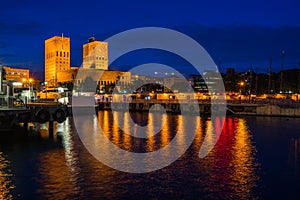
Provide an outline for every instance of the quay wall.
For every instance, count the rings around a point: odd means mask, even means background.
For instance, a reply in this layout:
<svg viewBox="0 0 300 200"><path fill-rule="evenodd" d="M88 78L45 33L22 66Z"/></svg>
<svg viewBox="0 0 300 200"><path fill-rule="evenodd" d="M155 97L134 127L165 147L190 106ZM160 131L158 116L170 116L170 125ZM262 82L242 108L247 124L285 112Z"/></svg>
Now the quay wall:
<svg viewBox="0 0 300 200"><path fill-rule="evenodd" d="M181 111L192 111L195 106L199 106L200 114L211 114L212 109L218 109L218 104L214 104L213 108L209 102L187 103L183 103L179 104L179 102L173 101L135 101L130 103L122 102L113 102L115 103L107 102L102 102L98 103L99 110L110 110L112 104L114 110L119 110L142 111L149 111L150 108L159 111L162 109L166 109L166 112L175 113L181 113ZM227 106L227 114L240 115L274 116L293 117L300 117L300 106L295 106L293 107L281 105L252 104L239 104L237 103L233 104L229 103ZM162 105L160 107L152 107L156 104Z"/></svg>
<svg viewBox="0 0 300 200"><path fill-rule="evenodd" d="M257 107L256 112L257 115L275 116L283 116L296 117L300 117L300 108L298 107L294 108L290 108L280 107L276 105L263 105L265 106L261 106Z"/></svg>

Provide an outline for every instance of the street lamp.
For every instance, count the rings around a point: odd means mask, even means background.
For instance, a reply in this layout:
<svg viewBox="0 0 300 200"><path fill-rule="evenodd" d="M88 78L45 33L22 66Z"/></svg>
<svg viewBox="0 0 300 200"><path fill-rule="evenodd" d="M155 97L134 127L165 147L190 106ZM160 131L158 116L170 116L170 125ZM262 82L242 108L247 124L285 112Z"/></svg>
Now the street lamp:
<svg viewBox="0 0 300 200"><path fill-rule="evenodd" d="M242 88L245 84L242 80L239 84L240 88L239 86L239 98L241 101Z"/></svg>
<svg viewBox="0 0 300 200"><path fill-rule="evenodd" d="M33 96L33 79L31 78L29 78L29 95L31 99L32 102Z"/></svg>
<svg viewBox="0 0 300 200"><path fill-rule="evenodd" d="M241 81L239 84L240 86L240 95L241 93L241 89L245 84L245 83Z"/></svg>
<svg viewBox="0 0 300 200"><path fill-rule="evenodd" d="M33 81L35 81L31 78L30 78L27 80L26 78L22 78L22 81L25 86L25 82L27 84L29 91L27 97L29 102L30 101L29 98L30 100L32 95L33 91L32 93L33 87Z"/></svg>

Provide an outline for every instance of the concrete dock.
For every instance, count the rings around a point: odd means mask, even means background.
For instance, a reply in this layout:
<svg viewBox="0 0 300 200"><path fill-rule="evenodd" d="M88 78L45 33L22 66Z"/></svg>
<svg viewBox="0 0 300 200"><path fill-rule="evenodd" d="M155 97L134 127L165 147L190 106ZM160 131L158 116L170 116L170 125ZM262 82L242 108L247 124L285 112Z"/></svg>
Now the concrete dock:
<svg viewBox="0 0 300 200"><path fill-rule="evenodd" d="M212 106L210 101L204 100L205 101L190 102L188 101L180 103L175 100L144 100L139 99L135 100L131 100L130 102L98 102L98 110L111 110L112 108L115 110L120 110L141 111L139 112L148 111L153 105L157 104L161 105L167 112L172 113L176 113L180 114L183 109L188 109L192 112L196 105L199 107L200 114L205 114L203 115L211 114L212 108L214 111L218 111L218 107L222 107L220 104L216 103ZM246 102L232 101L228 101L226 104L227 111L226 109L227 114L236 115L246 115L269 116L296 117L300 117L300 103L289 104L283 103L276 103L268 104L271 102L251 102L253 103Z"/></svg>

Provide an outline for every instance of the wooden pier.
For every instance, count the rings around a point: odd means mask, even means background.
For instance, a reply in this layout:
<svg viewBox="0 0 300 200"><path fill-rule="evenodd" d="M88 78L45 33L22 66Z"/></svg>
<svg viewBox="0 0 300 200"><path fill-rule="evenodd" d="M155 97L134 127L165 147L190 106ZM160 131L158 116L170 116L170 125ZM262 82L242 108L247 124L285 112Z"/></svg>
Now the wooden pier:
<svg viewBox="0 0 300 200"><path fill-rule="evenodd" d="M30 122L36 122L43 123L50 122L51 125L55 121L60 123L64 122L69 114L68 107L59 103L55 102L46 102L42 103L29 103L19 106L0 106L0 129L12 127L20 123L24 123L25 125Z"/></svg>

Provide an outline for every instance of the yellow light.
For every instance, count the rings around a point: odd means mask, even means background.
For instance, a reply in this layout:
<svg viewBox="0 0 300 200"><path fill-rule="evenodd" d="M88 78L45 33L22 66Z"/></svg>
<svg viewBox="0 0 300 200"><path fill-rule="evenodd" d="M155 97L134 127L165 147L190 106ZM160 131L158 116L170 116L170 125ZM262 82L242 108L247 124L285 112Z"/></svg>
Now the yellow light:
<svg viewBox="0 0 300 200"><path fill-rule="evenodd" d="M13 82L13 86L22 86L23 84L19 82Z"/></svg>
<svg viewBox="0 0 300 200"><path fill-rule="evenodd" d="M29 82L32 83L33 81L32 77L31 79L30 77Z"/></svg>
<svg viewBox="0 0 300 200"><path fill-rule="evenodd" d="M25 82L27 80L24 78L22 78L22 82Z"/></svg>
<svg viewBox="0 0 300 200"><path fill-rule="evenodd" d="M244 82L240 82L240 85L243 86L244 84Z"/></svg>

